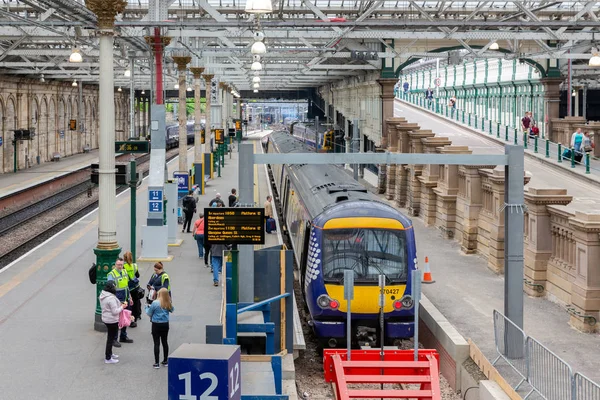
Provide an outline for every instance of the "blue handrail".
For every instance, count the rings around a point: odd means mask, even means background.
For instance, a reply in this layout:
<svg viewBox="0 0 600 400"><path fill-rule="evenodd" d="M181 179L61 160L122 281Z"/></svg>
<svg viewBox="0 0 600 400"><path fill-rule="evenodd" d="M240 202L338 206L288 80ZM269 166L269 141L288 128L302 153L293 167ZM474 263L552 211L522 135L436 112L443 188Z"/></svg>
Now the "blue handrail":
<svg viewBox="0 0 600 400"><path fill-rule="evenodd" d="M261 308L261 307L270 303L290 296L292 294L288 293L285 293L280 295L258 302L237 310L238 315L243 313L247 311L250 311Z"/></svg>

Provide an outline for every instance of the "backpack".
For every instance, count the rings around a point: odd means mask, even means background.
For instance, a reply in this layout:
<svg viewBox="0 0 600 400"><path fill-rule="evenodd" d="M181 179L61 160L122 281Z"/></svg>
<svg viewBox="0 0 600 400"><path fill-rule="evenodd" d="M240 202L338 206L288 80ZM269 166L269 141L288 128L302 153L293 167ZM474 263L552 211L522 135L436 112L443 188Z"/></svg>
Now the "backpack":
<svg viewBox="0 0 600 400"><path fill-rule="evenodd" d="M97 280L97 266L94 262L88 272L90 282L92 283L90 284L96 284Z"/></svg>

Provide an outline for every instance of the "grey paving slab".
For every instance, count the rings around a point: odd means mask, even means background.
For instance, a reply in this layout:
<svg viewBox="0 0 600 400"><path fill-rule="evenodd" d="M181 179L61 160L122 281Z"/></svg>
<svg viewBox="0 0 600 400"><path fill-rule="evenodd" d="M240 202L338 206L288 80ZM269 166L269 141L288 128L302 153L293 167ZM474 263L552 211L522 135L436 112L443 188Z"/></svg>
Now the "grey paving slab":
<svg viewBox="0 0 600 400"><path fill-rule="evenodd" d="M20 170L15 173L10 173L0 174L0 198L11 193L52 179L57 176L66 174L72 171L77 170L98 161L98 150L94 150L89 153L82 153L63 158L58 162L50 162L39 164L27 169Z"/></svg>
<svg viewBox="0 0 600 400"><path fill-rule="evenodd" d="M413 218L419 262L423 262L426 255L429 259L435 284L423 285L423 291L433 303L459 331L466 338L471 338L491 361L497 356L495 351L492 313L495 308L503 313L504 301L504 277L495 274L486 267L487 261L479 255L466 255L462 253L458 242L443 238L441 233L433 227L425 227L421 219ZM524 325L526 333L536 339L570 364L575 371L579 371L595 381L600 383L600 334L582 334L569 326L569 315L564 308L545 299L524 297ZM379 194L381 200L394 205ZM370 187L366 181L360 180L364 185ZM408 215L407 209L400 210Z"/></svg>
<svg viewBox="0 0 600 400"><path fill-rule="evenodd" d="M398 117L405 117L409 122L418 123L422 129L431 129L438 137L447 137L452 141L452 145L468 146L472 149L474 154L504 154L504 146L467 128L460 127L439 117L396 100L394 107L394 115ZM579 178L560 168L526 157L525 162L526 172L530 175L531 179L527 187L544 188L562 188L567 189L569 195L574 196L574 203L586 204L588 208L600 209L600 185Z"/></svg>
<svg viewBox="0 0 600 400"><path fill-rule="evenodd" d="M87 270L95 259L93 252L97 238L97 212L94 211L38 248L0 272L0 353L1 399L100 399L126 397L145 399L165 399L167 394L167 368L153 369L153 349L149 320L145 316L136 328L129 328L129 336L136 341L114 350L122 362L116 365L104 365L103 360L105 334L94 331L95 287L88 282ZM204 343L204 325L219 323L221 288L212 286L212 275L197 255L197 245L190 235L184 233L182 246L169 248L169 252L175 256L173 261L164 265L172 280L173 301L176 308L169 333L170 350L175 350L181 343ZM207 195L201 196L200 201L205 205L218 190L226 197L230 189L237 186L237 161L234 153L231 161L227 160L221 177L210 182ZM125 251L129 248L129 190L117 197L118 240ZM144 194L147 189L145 182L138 190L138 238L142 238L139 229L145 218ZM139 263L142 282L146 283L152 272L152 263ZM175 161L170 164L171 172L177 166ZM193 160L193 152L189 151L188 160Z"/></svg>

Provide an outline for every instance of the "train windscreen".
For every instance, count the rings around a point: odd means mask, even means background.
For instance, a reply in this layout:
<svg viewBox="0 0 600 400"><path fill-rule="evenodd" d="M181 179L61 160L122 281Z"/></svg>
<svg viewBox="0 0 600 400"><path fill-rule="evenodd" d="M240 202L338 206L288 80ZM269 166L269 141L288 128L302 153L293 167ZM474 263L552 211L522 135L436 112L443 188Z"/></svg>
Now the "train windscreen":
<svg viewBox="0 0 600 400"><path fill-rule="evenodd" d="M356 281L365 282L377 282L379 275L384 274L390 283L403 283L407 281L408 267L405 231L400 230L368 229L336 229L323 231L323 246L322 267L324 280L330 282L342 282L345 268L354 270Z"/></svg>

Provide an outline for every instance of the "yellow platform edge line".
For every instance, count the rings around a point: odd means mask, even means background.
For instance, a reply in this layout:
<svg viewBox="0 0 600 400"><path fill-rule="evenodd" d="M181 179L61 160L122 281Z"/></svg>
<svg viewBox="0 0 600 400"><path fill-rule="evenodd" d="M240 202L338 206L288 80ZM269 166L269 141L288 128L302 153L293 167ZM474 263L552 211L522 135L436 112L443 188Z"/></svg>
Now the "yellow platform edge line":
<svg viewBox="0 0 600 400"><path fill-rule="evenodd" d="M174 243L169 243L168 246L171 247L180 247L182 244L184 240L185 239L179 239Z"/></svg>
<svg viewBox="0 0 600 400"><path fill-rule="evenodd" d="M173 255L170 255L165 258L149 258L139 257L137 260L137 262L160 262L168 262L172 261L174 257Z"/></svg>

